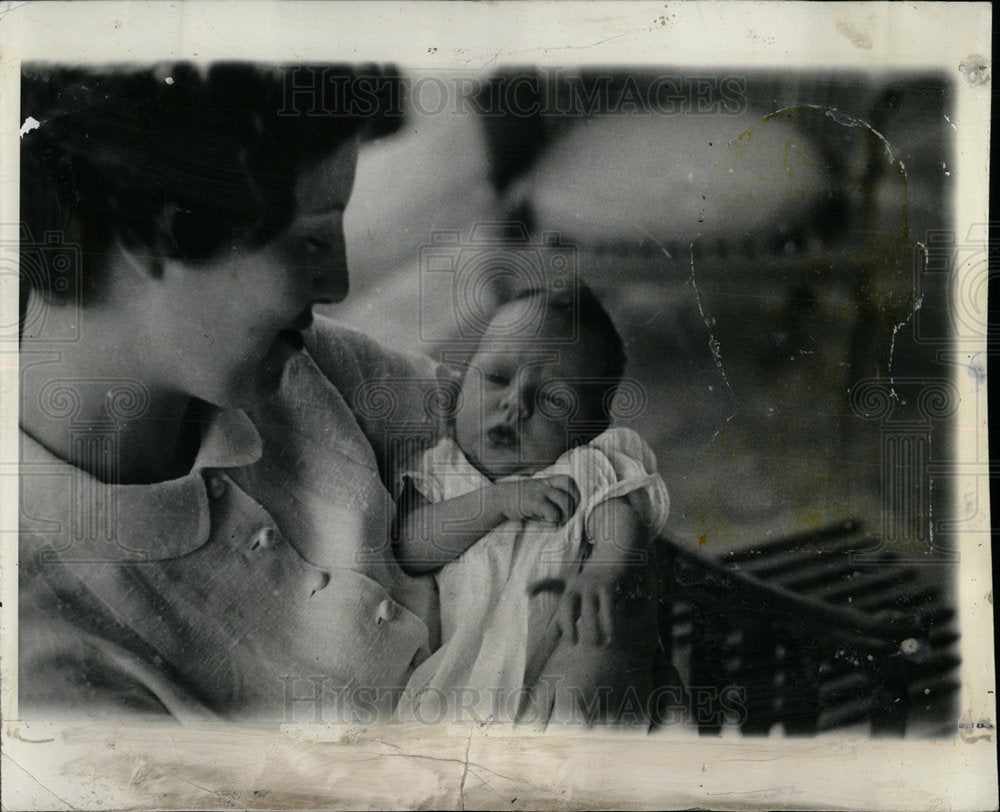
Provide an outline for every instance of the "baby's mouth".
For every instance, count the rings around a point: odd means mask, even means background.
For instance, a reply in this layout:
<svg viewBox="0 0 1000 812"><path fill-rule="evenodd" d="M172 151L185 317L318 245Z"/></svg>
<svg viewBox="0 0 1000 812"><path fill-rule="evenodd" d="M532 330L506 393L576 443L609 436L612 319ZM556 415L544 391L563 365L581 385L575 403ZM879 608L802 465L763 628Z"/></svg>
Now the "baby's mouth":
<svg viewBox="0 0 1000 812"><path fill-rule="evenodd" d="M487 432L487 438L493 447L508 448L514 447L518 444L519 438L518 433L514 427L507 425L501 425L490 428Z"/></svg>

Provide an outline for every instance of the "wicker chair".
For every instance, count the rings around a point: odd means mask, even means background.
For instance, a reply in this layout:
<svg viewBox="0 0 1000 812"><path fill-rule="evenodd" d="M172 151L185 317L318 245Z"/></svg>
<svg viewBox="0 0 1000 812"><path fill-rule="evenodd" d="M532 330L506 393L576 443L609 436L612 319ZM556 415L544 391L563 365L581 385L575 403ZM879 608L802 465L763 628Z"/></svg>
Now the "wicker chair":
<svg viewBox="0 0 1000 812"><path fill-rule="evenodd" d="M703 734L718 733L728 717L719 700L730 690L730 711L735 690L742 712L735 721L744 734L767 734L780 723L787 735L806 734L867 723L873 735L901 735L912 729L925 735L947 729L958 684L953 675L958 663L953 611L924 568L906 564L878 548L878 539L863 534L859 522L849 521L812 532L749 547L715 560L665 540L661 547L661 639L665 652L681 671L690 696L694 720Z"/></svg>

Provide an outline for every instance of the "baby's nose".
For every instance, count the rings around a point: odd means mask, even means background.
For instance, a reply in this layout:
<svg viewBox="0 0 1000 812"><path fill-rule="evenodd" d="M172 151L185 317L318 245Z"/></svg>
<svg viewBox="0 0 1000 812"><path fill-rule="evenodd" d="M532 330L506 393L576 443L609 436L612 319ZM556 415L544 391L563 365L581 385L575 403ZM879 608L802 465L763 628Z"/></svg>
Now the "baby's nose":
<svg viewBox="0 0 1000 812"><path fill-rule="evenodd" d="M501 403L501 406L511 420L521 420L529 418L532 412L532 406L530 394L521 388L511 387L505 395Z"/></svg>

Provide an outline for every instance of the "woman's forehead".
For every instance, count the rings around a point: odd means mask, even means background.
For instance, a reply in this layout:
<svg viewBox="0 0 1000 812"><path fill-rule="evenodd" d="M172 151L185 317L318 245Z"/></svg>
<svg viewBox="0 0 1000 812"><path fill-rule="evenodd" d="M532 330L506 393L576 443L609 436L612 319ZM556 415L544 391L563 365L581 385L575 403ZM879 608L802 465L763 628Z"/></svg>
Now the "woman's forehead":
<svg viewBox="0 0 1000 812"><path fill-rule="evenodd" d="M323 214L345 207L350 197L354 182L358 153L358 139L355 137L343 142L335 151L318 163L301 173L296 184L296 199L299 211L305 214Z"/></svg>

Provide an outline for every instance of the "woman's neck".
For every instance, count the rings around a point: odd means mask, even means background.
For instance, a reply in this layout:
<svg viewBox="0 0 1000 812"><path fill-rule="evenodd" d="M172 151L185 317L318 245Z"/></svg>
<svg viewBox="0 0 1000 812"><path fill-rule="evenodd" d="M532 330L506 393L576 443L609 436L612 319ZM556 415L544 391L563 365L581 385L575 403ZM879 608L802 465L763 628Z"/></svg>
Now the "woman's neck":
<svg viewBox="0 0 1000 812"><path fill-rule="evenodd" d="M53 454L105 482L120 484L145 484L177 478L190 471L200 443L200 402L158 383L154 370L144 369L140 342L123 337L121 321L97 305L80 310L69 307L49 307L40 326L22 337L20 348L21 384L20 423L23 430ZM79 341L52 343L52 336L66 336L68 321L78 319ZM80 442L87 437L107 439L105 443Z"/></svg>

